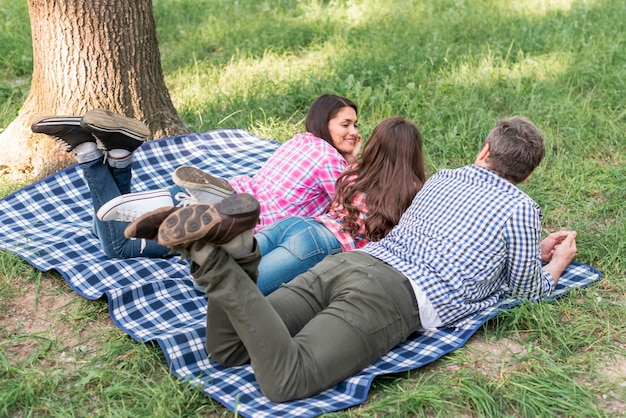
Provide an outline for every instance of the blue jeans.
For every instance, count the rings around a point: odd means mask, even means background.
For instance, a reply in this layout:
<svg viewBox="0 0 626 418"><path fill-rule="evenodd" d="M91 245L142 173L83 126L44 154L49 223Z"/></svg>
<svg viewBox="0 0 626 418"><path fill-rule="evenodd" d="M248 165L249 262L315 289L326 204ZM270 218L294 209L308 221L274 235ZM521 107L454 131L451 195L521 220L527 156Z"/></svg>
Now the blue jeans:
<svg viewBox="0 0 626 418"><path fill-rule="evenodd" d="M255 235L262 257L259 266L257 285L265 296L277 289L281 284L285 283L314 266L328 255L342 252L340 244L331 232L312 218L295 216L282 219L269 225Z"/></svg>
<svg viewBox="0 0 626 418"><path fill-rule="evenodd" d="M97 219L95 214L103 204L114 198L131 192L132 164L132 156L120 162L104 161L104 157L100 155L97 159L79 164L83 172L84 177L90 190L94 210L93 225L93 232L99 239L104 253L109 257L114 258L153 257L162 257L170 253L170 249L160 245L155 241L142 239L129 239L124 236L124 231L128 223L115 221L103 222Z"/></svg>

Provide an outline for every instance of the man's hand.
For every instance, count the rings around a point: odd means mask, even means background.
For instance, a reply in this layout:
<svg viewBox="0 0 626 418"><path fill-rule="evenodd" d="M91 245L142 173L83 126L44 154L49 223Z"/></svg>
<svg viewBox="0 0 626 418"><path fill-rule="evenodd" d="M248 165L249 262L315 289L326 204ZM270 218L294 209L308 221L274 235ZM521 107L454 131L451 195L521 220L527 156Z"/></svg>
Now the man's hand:
<svg viewBox="0 0 626 418"><path fill-rule="evenodd" d="M558 261L562 263L566 266L574 260L577 250L575 239L577 233L572 231L568 233L566 237L558 244L555 247L553 253L551 262Z"/></svg>
<svg viewBox="0 0 626 418"><path fill-rule="evenodd" d="M555 250L556 246L560 244L572 231L560 231L549 234L540 244L541 254L541 259L543 262L547 262L551 261L553 255Z"/></svg>
<svg viewBox="0 0 626 418"><path fill-rule="evenodd" d="M575 239L576 235L576 231L560 231L549 235L540 243L541 251L541 256L543 261L549 261L549 263L543 268L550 273L554 279L556 284L565 268L572 262L576 254L577 250Z"/></svg>

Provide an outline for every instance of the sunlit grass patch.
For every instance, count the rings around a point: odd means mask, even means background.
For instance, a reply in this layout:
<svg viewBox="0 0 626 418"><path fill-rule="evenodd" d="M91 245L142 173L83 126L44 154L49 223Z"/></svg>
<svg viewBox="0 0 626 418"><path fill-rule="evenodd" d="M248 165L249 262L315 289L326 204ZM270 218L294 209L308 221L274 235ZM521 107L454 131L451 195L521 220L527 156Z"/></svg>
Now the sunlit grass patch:
<svg viewBox="0 0 626 418"><path fill-rule="evenodd" d="M529 82L551 81L560 76L572 65L571 54L558 52L536 56L529 56L521 50L513 51L513 44L506 54L515 54L512 60L509 55L503 57L488 51L482 55L478 54L479 62L465 62L442 76L441 82L469 86L480 84L490 85L504 83L515 91L524 81Z"/></svg>

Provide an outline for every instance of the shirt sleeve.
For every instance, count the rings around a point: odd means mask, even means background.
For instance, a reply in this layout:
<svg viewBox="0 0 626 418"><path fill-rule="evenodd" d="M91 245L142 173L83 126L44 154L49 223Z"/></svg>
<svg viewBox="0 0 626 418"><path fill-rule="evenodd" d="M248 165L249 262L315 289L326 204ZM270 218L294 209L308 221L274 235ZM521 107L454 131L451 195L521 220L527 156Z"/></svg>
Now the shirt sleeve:
<svg viewBox="0 0 626 418"><path fill-rule="evenodd" d="M515 297L536 301L544 298L551 294L554 289L554 281L550 274L542 269L542 264L540 254L541 226L541 209L533 202L523 202L517 207L505 226L505 238L507 242L506 271L509 290Z"/></svg>
<svg viewBox="0 0 626 418"><path fill-rule="evenodd" d="M319 188L327 194L331 199L334 195L335 191L335 185L336 181L346 168L347 162L340 154L336 153L336 156L326 154L323 159L320 159L316 172L317 181Z"/></svg>

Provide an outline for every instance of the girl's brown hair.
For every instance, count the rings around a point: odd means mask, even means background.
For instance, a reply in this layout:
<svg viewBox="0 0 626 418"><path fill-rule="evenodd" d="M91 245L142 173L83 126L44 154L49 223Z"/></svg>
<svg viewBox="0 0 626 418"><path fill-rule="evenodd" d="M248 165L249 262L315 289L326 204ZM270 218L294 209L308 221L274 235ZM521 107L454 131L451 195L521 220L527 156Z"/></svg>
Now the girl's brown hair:
<svg viewBox="0 0 626 418"><path fill-rule="evenodd" d="M351 203L359 193L366 193L365 201L369 215L365 222L367 240L377 241L384 237L399 221L404 211L408 208L417 192L421 189L426 178L421 134L417 125L400 117L390 117L379 123L374 129L370 137L366 142L361 158L338 178L332 205L340 205L349 212L345 218L344 230L356 237L358 230L357 222L361 210Z"/></svg>

